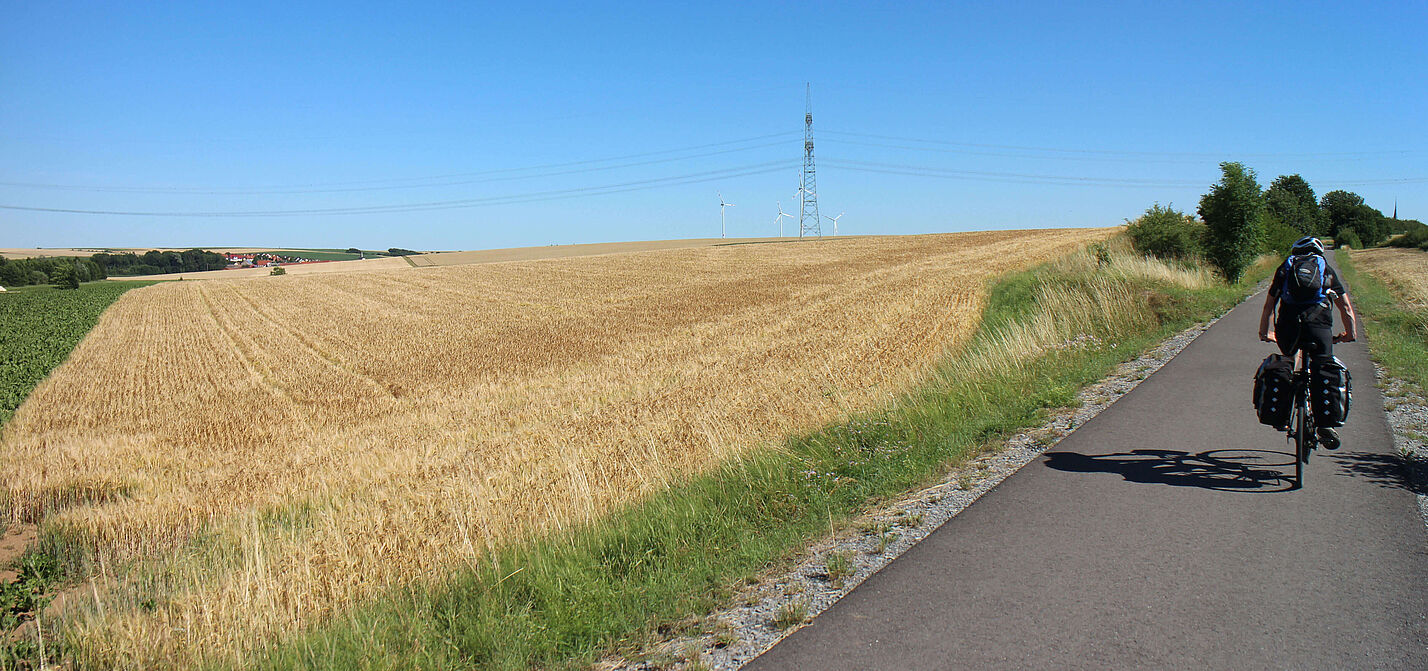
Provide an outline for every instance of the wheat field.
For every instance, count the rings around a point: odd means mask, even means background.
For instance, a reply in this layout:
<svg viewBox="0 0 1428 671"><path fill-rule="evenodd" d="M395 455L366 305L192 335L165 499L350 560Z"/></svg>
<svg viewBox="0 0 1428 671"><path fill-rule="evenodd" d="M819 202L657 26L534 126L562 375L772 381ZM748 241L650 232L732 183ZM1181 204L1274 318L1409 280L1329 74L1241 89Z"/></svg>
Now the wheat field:
<svg viewBox="0 0 1428 671"><path fill-rule="evenodd" d="M1399 289L1406 300L1420 307L1428 306L1428 254L1418 249L1385 247L1365 250L1355 250L1351 252L1353 261L1382 281Z"/></svg>
<svg viewBox="0 0 1428 671"><path fill-rule="evenodd" d="M720 246L521 262L161 284L125 293L63 365L35 390L0 435L0 509L9 523L42 522L48 533L90 548L95 573L66 608L67 631L84 658L136 669L232 658L394 585L441 578L508 542L590 519L739 452L774 445L783 437L886 402L926 375L933 361L974 332L989 278L1075 251L1115 230L1059 229Z"/></svg>

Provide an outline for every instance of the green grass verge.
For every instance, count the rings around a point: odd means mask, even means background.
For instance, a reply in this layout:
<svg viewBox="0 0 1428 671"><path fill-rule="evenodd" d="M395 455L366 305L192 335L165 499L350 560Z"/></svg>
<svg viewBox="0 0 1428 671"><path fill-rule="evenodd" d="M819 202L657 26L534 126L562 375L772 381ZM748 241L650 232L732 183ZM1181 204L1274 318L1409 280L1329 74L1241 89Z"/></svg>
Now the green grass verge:
<svg viewBox="0 0 1428 671"><path fill-rule="evenodd" d="M1156 314L1128 331L1110 323L1094 327L1101 336L1089 347L1051 348L1031 361L999 368L976 379L957 379L957 368L947 365L921 390L907 395L897 406L789 439L780 449L756 453L675 485L596 523L501 550L472 570L463 569L437 587L399 589L244 660L243 665L269 669L580 668L606 654L635 654L656 637L680 630L729 599L735 585L794 557L805 546L870 506L936 479L948 469L1001 442L1010 432L1040 422L1048 409L1073 403L1076 391L1175 331L1232 308L1264 273L1259 271L1240 285L1191 291L1146 282L1124 281ZM1041 289L1093 282L1088 273L1070 274L1053 266L1007 276L992 289L983 325L961 356L996 338L999 326L1030 319L1039 311L1057 309L1040 301Z"/></svg>
<svg viewBox="0 0 1428 671"><path fill-rule="evenodd" d="M1354 304L1364 324L1373 358L1393 376L1417 385L1421 389L1428 390L1428 310L1414 308L1394 292L1393 288L1367 272L1360 271L1355 266L1352 253L1337 256L1340 269L1348 283ZM1428 264L1428 253L1424 253L1424 260Z"/></svg>
<svg viewBox="0 0 1428 671"><path fill-rule="evenodd" d="M103 281L84 284L73 290L61 290L51 286L26 287L0 294L0 375L0 426L7 422L33 388L69 356L70 352L97 322L104 310L127 290L154 282Z"/></svg>

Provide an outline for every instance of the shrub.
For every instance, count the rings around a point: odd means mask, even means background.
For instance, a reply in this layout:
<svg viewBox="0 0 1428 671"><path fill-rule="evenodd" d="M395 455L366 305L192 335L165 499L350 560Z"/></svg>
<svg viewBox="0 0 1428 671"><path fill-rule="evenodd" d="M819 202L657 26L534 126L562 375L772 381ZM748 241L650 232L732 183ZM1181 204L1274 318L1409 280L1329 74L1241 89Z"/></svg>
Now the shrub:
<svg viewBox="0 0 1428 671"><path fill-rule="evenodd" d="M1254 171L1237 162L1221 162L1222 177L1200 201L1198 211L1209 232L1206 253L1209 261L1216 266L1229 282L1234 283L1259 254L1263 244L1260 222L1264 205L1264 199Z"/></svg>
<svg viewBox="0 0 1428 671"><path fill-rule="evenodd" d="M1428 226L1417 222L1411 222L1413 225L1408 226L1406 231L1401 235L1391 240L1387 243L1389 246L1409 248L1421 248L1428 244Z"/></svg>
<svg viewBox="0 0 1428 671"><path fill-rule="evenodd" d="M1353 229L1346 229L1341 232L1339 236L1335 238L1335 247L1363 248L1363 243Z"/></svg>
<svg viewBox="0 0 1428 671"><path fill-rule="evenodd" d="M1200 255L1200 226L1182 212L1155 203L1139 218L1129 224L1127 230L1134 248L1140 253L1166 259L1186 259Z"/></svg>
<svg viewBox="0 0 1428 671"><path fill-rule="evenodd" d="M1293 226L1283 223L1273 215L1266 215L1262 222L1262 226L1264 233L1264 251L1268 253L1287 255L1294 243L1305 235L1301 231Z"/></svg>
<svg viewBox="0 0 1428 671"><path fill-rule="evenodd" d="M286 273L285 269L280 266L274 266L270 271L270 275L273 276L285 275Z"/></svg>

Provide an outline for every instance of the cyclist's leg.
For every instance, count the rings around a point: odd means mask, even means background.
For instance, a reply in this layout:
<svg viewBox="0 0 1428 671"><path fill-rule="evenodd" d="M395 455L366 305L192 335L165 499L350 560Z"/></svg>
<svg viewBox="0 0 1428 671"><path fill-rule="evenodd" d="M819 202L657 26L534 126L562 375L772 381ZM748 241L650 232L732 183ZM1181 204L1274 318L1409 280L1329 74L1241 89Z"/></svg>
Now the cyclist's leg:
<svg viewBox="0 0 1428 671"><path fill-rule="evenodd" d="M1276 343L1284 356L1293 356L1295 353L1293 349L1298 338L1300 325L1295 321L1286 319L1284 320L1277 320L1274 324L1274 328Z"/></svg>
<svg viewBox="0 0 1428 671"><path fill-rule="evenodd" d="M1332 334L1332 327L1313 324L1302 326L1301 345L1305 355L1315 358L1332 356L1333 349ZM1341 443L1336 431L1327 427L1318 427L1316 433L1321 443L1328 449L1337 449Z"/></svg>
<svg viewBox="0 0 1428 671"><path fill-rule="evenodd" d="M1301 339L1300 346L1306 354L1312 357L1327 357L1333 354L1332 327L1309 324L1301 327Z"/></svg>

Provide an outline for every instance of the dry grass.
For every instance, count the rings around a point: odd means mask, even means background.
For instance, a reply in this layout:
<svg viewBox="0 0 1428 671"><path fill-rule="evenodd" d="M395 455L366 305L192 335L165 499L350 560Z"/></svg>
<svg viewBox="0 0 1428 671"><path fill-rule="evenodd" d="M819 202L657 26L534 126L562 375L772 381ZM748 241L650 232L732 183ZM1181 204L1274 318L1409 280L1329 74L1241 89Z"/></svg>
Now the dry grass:
<svg viewBox="0 0 1428 671"><path fill-rule="evenodd" d="M1113 232L1107 229L979 233L686 249L554 260L226 282L168 283L129 292L17 413L0 438L0 510L13 521L45 521L48 528L95 550L94 592L69 613L72 638L83 657L106 666L170 666L223 657L281 636L391 585L439 578L505 542L596 516L737 452L884 402L926 371L938 354L974 331L988 278L1060 255ZM1124 297L1089 296L1087 309Z"/></svg>
<svg viewBox="0 0 1428 671"><path fill-rule="evenodd" d="M1371 273L1380 280L1396 289L1399 297L1421 309L1428 306L1428 253L1417 249L1399 248L1377 248L1365 250L1355 250L1351 252L1354 263Z"/></svg>
<svg viewBox="0 0 1428 671"><path fill-rule="evenodd" d="M1118 332L1136 332L1151 325L1156 318L1145 306L1145 297L1131 287L1140 281L1169 284L1187 289L1203 289L1219 283L1213 272L1201 267L1186 268L1133 253L1123 237L1109 241L1108 255L1103 259L1086 249L1059 259L1055 265L1066 275L1083 274L1094 279L1088 285L1075 287L1047 286L1040 289L1036 298L1037 304L1057 306L1055 310L1038 311L1028 320L1006 324L990 334L973 350L962 353L941 372L940 386L951 386L962 380L977 380L997 370L1022 366L1050 350L1082 347L1117 337ZM1090 272L1103 265L1106 272L1102 274Z"/></svg>

